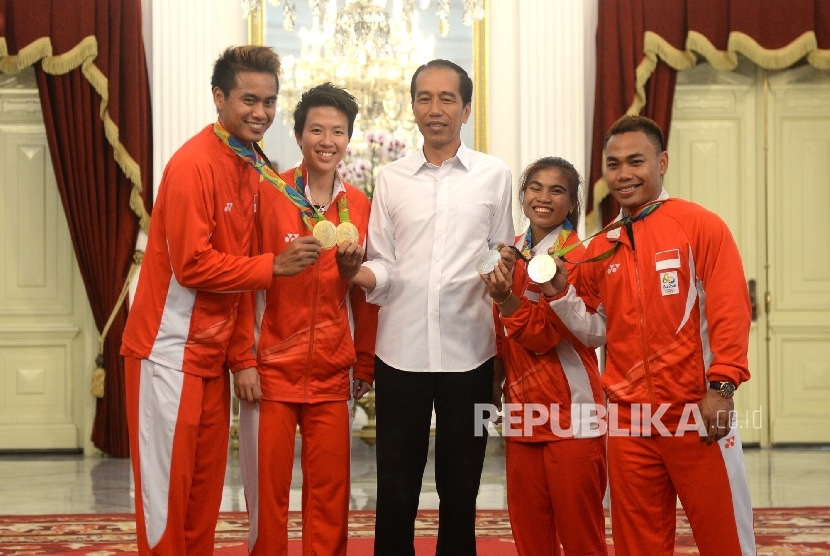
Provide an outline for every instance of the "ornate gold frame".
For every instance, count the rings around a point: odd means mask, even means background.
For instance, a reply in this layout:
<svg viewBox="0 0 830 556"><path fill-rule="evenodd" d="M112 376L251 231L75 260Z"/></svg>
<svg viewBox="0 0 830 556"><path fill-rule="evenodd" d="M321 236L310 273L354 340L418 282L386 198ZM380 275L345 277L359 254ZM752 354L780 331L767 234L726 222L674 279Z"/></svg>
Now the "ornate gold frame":
<svg viewBox="0 0 830 556"><path fill-rule="evenodd" d="M473 63L474 93L473 104L474 148L485 153L489 151L489 135L488 131L489 111L489 15L489 0L485 0L485 17L473 24Z"/></svg>
<svg viewBox="0 0 830 556"><path fill-rule="evenodd" d="M488 130L489 112L489 31L489 0L485 0L485 17L473 24L473 68L474 90L473 104L474 148L482 152L489 152L489 134ZM260 0L260 8L258 14L249 16L248 21L248 44L264 45L266 0Z"/></svg>

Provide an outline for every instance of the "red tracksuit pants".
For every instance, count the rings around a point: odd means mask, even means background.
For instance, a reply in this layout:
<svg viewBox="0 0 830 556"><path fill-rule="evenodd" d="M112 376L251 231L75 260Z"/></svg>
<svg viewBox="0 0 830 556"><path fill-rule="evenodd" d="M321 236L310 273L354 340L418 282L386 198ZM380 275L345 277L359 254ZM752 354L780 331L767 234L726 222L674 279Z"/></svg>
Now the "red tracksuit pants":
<svg viewBox="0 0 830 556"><path fill-rule="evenodd" d="M734 429L728 436L709 446L701 442L696 432L675 436L632 437L610 435L608 443L611 498L612 534L617 556L670 556L674 554L676 514L676 503L678 496L689 520L693 535L701 556L755 556L755 546L752 513L740 439Z"/></svg>
<svg viewBox="0 0 830 556"><path fill-rule="evenodd" d="M519 442L509 441L505 443L508 508L513 535L519 556L559 556L560 542L566 555L607 555L603 501L607 484L605 436L597 438L569 439L546 442Z"/></svg>
<svg viewBox="0 0 830 556"><path fill-rule="evenodd" d="M249 517L249 552L255 556L286 556L288 536L287 529L289 501L297 424L301 432L302 492L302 552L304 556L346 556L350 486L350 420L348 401L342 401L304 404L263 401L259 404L240 402L240 463Z"/></svg>
<svg viewBox="0 0 830 556"><path fill-rule="evenodd" d="M125 357L126 404L132 464L135 481L136 526L139 554L143 556L200 556L213 554L215 529L221 502L227 458L230 414L230 382L228 372L210 380L158 365L148 360Z"/></svg>

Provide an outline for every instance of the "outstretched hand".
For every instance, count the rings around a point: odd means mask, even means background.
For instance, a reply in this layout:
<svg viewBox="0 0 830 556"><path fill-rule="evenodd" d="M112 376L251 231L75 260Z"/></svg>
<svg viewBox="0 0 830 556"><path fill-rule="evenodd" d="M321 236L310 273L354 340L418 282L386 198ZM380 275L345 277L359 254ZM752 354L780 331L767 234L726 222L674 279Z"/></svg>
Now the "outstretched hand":
<svg viewBox="0 0 830 556"><path fill-rule="evenodd" d="M556 273L550 281L543 284L539 284L540 289L545 296L549 298L555 297L567 289L568 285L568 271L567 267L562 259L553 255L552 248L548 252L553 258L556 264L557 269Z"/></svg>
<svg viewBox="0 0 830 556"><path fill-rule="evenodd" d="M512 275L502 258L496 265L493 271L486 275L480 274L481 278L487 287L488 293L495 301L500 302L507 298L512 288Z"/></svg>
<svg viewBox="0 0 830 556"><path fill-rule="evenodd" d="M371 384L361 379L354 378L353 383L353 390L352 394L354 399L357 400L361 399L363 396L369 392L371 388Z"/></svg>
<svg viewBox="0 0 830 556"><path fill-rule="evenodd" d="M298 274L310 265L315 263L321 254L322 248L322 243L312 236L304 236L294 239L284 251L274 258L273 273L274 276L292 276Z"/></svg>
<svg viewBox="0 0 830 556"><path fill-rule="evenodd" d="M261 391L260 378L257 370L254 366L233 373L234 391L235 395L241 400L256 403L261 402Z"/></svg>
<svg viewBox="0 0 830 556"><path fill-rule="evenodd" d="M699 405L700 412L705 430L701 437L701 441L709 445L728 435L731 429L731 423L734 413L734 400L731 398L724 398L715 390L711 389L707 389L706 393L701 401Z"/></svg>
<svg viewBox="0 0 830 556"><path fill-rule="evenodd" d="M509 273L512 273L513 270L517 261L516 254L512 246L506 246L500 243L498 246L502 261L503 261Z"/></svg>
<svg viewBox="0 0 830 556"><path fill-rule="evenodd" d="M335 259L337 263L339 273L342 279L348 282L352 281L360 269L364 258L365 250L358 242L353 242L347 241L339 245L335 254Z"/></svg>

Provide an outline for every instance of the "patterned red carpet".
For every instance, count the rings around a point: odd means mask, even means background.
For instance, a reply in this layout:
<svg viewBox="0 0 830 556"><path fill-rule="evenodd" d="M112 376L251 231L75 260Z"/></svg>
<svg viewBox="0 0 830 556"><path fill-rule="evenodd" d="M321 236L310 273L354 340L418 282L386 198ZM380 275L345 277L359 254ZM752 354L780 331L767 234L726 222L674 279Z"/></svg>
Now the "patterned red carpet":
<svg viewBox="0 0 830 556"><path fill-rule="evenodd" d="M0 556L64 555L111 556L136 554L133 516L125 514L103 515L0 516ZM809 556L830 554L830 507L814 508L755 509L755 525L759 556ZM516 556L506 511L479 511L477 523L478 556ZM221 514L216 537L216 556L246 556L247 519L245 513ZM374 512L355 511L350 514L349 556L371 555ZM421 511L416 526L416 547L418 556L433 554L437 529L437 511ZM679 510L676 549L676 555L698 554L685 517ZM292 511L289 534L292 540L289 555L300 555L300 515ZM610 553L614 554L608 528Z"/></svg>

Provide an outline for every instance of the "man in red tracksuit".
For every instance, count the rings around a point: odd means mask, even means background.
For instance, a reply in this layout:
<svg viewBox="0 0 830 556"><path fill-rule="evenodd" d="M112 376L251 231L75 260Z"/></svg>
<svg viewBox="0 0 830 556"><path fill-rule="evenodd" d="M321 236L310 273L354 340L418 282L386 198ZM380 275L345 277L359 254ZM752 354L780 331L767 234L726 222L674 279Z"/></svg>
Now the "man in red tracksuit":
<svg viewBox="0 0 830 556"><path fill-rule="evenodd" d="M364 291L341 278L337 263L352 255L362 258L371 203L364 193L341 180L336 168L346 152L358 107L352 94L327 82L304 93L294 112L296 138L303 153L302 164L283 173L282 178L304 197L292 199L272 186L261 187L258 225L262 252L280 255L295 241L311 235L297 203L313 206L321 225L352 226L358 236L323 251L318 260L295 276L275 279L270 287L257 295L257 359L262 391L261 404L243 403L240 408L240 462L250 522L249 547L251 555L287 555L287 519L297 425L302 438L303 500L303 555L346 556L350 491L350 428L349 398L361 398L369 389L374 379L374 348L377 325L377 306L367 304Z"/></svg>
<svg viewBox="0 0 830 556"><path fill-rule="evenodd" d="M276 258L271 253L249 258L254 245L254 222L259 173L230 147L230 141L243 147L260 140L274 118L280 66L278 56L268 47L245 46L227 49L216 62L211 85L219 119L184 144L168 163L159 189L138 286L123 336L128 427L135 484L137 540L140 555L186 556L212 554L226 463L230 414L230 391L227 360L230 341L241 330L254 326L250 296L240 291L268 288L274 275L294 274L318 257L319 246L312 238L294 246L288 255ZM239 347L231 369L238 377L237 395L244 399L259 399L260 393L251 345Z"/></svg>
<svg viewBox="0 0 830 556"><path fill-rule="evenodd" d="M606 179L611 193L622 207L621 218L593 239L574 286L549 299L558 319L578 338L588 343L604 334L607 342L606 367L601 383L609 399L609 473L614 547L617 555L668 556L673 554L676 498L681 500L701 556L746 556L755 554L752 514L740 439L730 422L735 389L749 378L747 355L751 315L748 293L737 246L725 223L714 214L693 203L669 198L661 184L668 165L662 132L654 122L641 116L624 116L613 125L606 138ZM577 292L585 304L574 303ZM559 270L568 272L559 260Z"/></svg>

